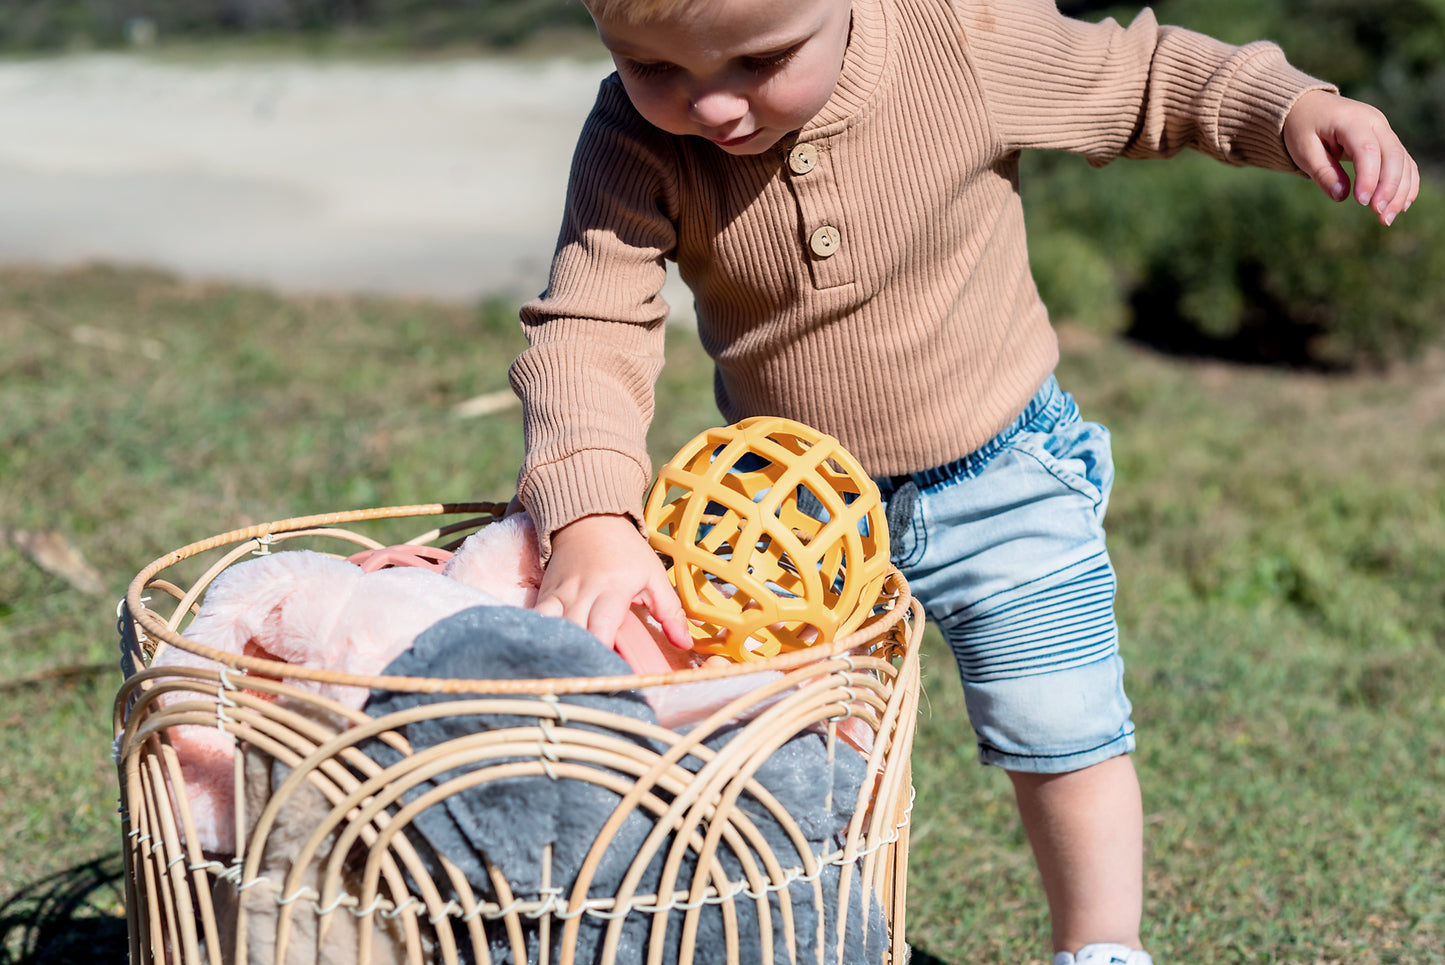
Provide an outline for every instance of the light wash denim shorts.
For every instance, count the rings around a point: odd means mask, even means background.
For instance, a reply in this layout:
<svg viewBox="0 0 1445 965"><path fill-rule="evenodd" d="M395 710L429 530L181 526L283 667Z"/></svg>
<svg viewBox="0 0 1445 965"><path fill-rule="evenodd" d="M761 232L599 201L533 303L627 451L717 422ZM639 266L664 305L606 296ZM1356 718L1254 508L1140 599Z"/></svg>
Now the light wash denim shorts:
<svg viewBox="0 0 1445 965"><path fill-rule="evenodd" d="M1016 421L982 448L944 467L877 480L889 505L893 559L954 652L982 762L1021 772L1059 773L1077 770L1133 750L1134 737L1113 610L1116 583L1102 524L1114 475L1108 434L1104 426L1082 420L1074 400L1051 375Z"/></svg>

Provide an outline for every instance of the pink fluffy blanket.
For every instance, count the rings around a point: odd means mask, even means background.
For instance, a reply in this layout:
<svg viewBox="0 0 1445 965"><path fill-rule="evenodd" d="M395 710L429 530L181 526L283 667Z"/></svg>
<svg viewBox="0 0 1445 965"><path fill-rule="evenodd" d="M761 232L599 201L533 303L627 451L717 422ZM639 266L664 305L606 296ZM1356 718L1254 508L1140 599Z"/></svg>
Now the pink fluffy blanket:
<svg viewBox="0 0 1445 965"><path fill-rule="evenodd" d="M542 575L536 532L525 512L495 522L468 538L445 564L399 566L370 570L349 560L304 550L272 553L231 566L214 580L195 619L182 632L187 639L224 653L260 658L297 666L370 676L379 674L425 630L444 618L474 606L533 606ZM170 738L178 756L199 843L207 853L234 854L236 845L234 827L235 740L218 727L183 725L171 729ZM717 681L648 688L647 696L663 726L682 728L745 691L777 676L774 671ZM703 658L665 643L657 627L634 614L620 634L618 652L637 673L652 674L697 667ZM358 711L370 694L366 688L288 678L286 683ZM216 670L219 663L178 647L164 647L151 666ZM195 692L173 692L162 703L198 699Z"/></svg>

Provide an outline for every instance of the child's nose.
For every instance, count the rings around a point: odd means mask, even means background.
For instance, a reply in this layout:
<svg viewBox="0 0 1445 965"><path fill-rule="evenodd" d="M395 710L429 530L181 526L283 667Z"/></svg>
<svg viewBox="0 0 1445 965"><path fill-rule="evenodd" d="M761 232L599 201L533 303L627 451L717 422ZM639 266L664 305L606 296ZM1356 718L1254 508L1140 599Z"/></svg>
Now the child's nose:
<svg viewBox="0 0 1445 965"><path fill-rule="evenodd" d="M689 103L689 117L695 122L703 126L713 128L721 127L740 120L748 112L748 100L736 92L725 89L711 89L692 93Z"/></svg>

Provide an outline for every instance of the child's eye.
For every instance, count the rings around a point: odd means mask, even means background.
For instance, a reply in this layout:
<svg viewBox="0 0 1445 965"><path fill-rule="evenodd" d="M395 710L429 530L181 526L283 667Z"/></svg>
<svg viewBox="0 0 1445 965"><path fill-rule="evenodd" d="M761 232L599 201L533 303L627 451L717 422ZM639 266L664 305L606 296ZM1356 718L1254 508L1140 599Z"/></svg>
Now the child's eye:
<svg viewBox="0 0 1445 965"><path fill-rule="evenodd" d="M744 64L748 69L758 73L766 73L778 70L785 65L797 55L802 45L798 44L781 51L744 58Z"/></svg>
<svg viewBox="0 0 1445 965"><path fill-rule="evenodd" d="M664 62L644 62L628 60L624 62L628 73L638 78L648 78L662 75L673 69L674 65Z"/></svg>

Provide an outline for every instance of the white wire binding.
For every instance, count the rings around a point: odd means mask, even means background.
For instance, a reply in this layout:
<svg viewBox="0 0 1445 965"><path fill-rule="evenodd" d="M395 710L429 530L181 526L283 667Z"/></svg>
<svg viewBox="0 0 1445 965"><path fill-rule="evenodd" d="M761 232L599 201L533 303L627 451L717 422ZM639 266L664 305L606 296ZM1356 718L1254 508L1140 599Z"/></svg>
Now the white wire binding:
<svg viewBox="0 0 1445 965"><path fill-rule="evenodd" d="M477 903L471 911L459 916L460 923L468 924L478 917L482 916L484 909L483 905Z"/></svg>
<svg viewBox="0 0 1445 965"><path fill-rule="evenodd" d="M377 894L364 909L357 897L343 892L327 907L317 904L321 894L306 886L287 897L275 897L278 905L284 906L309 896L317 915L327 915L344 906L357 919L376 913L393 920L409 912L435 925L448 916L466 924L478 917L497 921L516 913L536 920L548 915L563 921L586 914L605 921L632 915L695 910L705 906L723 904L741 895L759 902L798 883L812 884L820 879L825 866L850 864L842 850L815 856L819 871L810 875L801 867L784 868L779 881L769 881L759 891L749 888L746 881L736 881L723 891L711 890L697 901L687 901L679 897L660 903L651 895L633 896L622 909L609 908L610 899L586 899L575 908L569 907L562 889L554 887L539 889L540 899L513 898L505 907L492 902L480 902L469 912L452 899L435 914L427 913L423 902L411 895L399 906ZM240 893L274 881L263 876L242 882L242 863L236 860L228 867L215 860L190 864L189 871L209 871L221 869L217 879L233 881ZM903 828L907 826L917 798L914 788L901 820L887 835L854 854L855 862L899 840ZM128 832L138 842L151 836Z"/></svg>
<svg viewBox="0 0 1445 965"><path fill-rule="evenodd" d="M308 886L302 886L289 896L276 899L277 904L284 907L304 898L308 899L313 903L321 897L320 893Z"/></svg>
<svg viewBox="0 0 1445 965"><path fill-rule="evenodd" d="M204 871L208 872L215 871L219 872L217 878L225 878L230 872L231 868L238 868L237 865L228 866L218 861L212 860L193 862L187 866L188 870L193 872Z"/></svg>
<svg viewBox="0 0 1445 965"><path fill-rule="evenodd" d="M274 886L274 882L270 879L266 877L259 877L246 881L241 881L236 883L236 888L239 893L243 893L248 890L263 885Z"/></svg>
<svg viewBox="0 0 1445 965"><path fill-rule="evenodd" d="M236 707L240 706L228 697L224 695L223 691L240 691L242 688L233 683L230 679L229 674L230 668L222 664L219 668L220 687L217 694L219 700L224 706Z"/></svg>
<svg viewBox="0 0 1445 965"><path fill-rule="evenodd" d="M142 644L148 641L143 628L138 620L132 620L131 623L135 636L135 640L138 644ZM121 619L123 609L126 601L123 597L118 603L117 608L117 620ZM139 598L143 608L145 604L149 602L151 598L148 596L143 596Z"/></svg>
<svg viewBox="0 0 1445 965"><path fill-rule="evenodd" d="M313 901L312 906L315 912L319 916L324 916L332 913L340 907L350 905L356 905L360 902L352 896L345 893L339 893L335 900L329 906L323 906Z"/></svg>
<svg viewBox="0 0 1445 965"><path fill-rule="evenodd" d="M434 926L450 915L454 917L459 916L463 910L459 904L453 900L448 900L446 904L434 915L428 915L427 919L430 924Z"/></svg>
<svg viewBox="0 0 1445 965"><path fill-rule="evenodd" d="M390 911L383 909L379 912L383 917L392 920L396 919L402 914L410 910L413 905L424 908L423 903L414 896L408 896L406 900L399 906L395 907Z"/></svg>
<svg viewBox="0 0 1445 965"><path fill-rule="evenodd" d="M520 913L535 920L555 912L558 909L566 910L566 903L561 888L547 887L538 889L542 899L536 908L530 910L524 909Z"/></svg>
<svg viewBox="0 0 1445 965"><path fill-rule="evenodd" d="M364 908L360 907L359 899L357 902L358 907L350 908L350 913L357 918L364 918L379 911L384 914L386 909L382 906L390 906L391 902L382 898L379 894L374 896L372 902Z"/></svg>
<svg viewBox="0 0 1445 965"><path fill-rule="evenodd" d="M552 728L552 723L549 718L539 717L538 721L543 737L536 747L544 773L553 781L559 780L557 774L551 765L560 762L561 758L556 748L561 743Z"/></svg>
<svg viewBox="0 0 1445 965"><path fill-rule="evenodd" d="M414 896L409 896L399 907L377 894L365 909L355 896L342 893L329 906L323 907L316 903L321 896L313 889L304 887L287 897L276 897L277 904L284 906L309 896L317 915L327 915L345 906L356 919L378 912L386 919L395 919L408 912L427 919L433 926L449 916L466 923L479 916L489 920L501 920L514 913L534 919L549 915L563 921L585 914L604 920L613 920L637 913L646 914L696 910L708 905L721 905L743 894L759 902L798 883L811 884L819 880L825 866L834 865L841 867L849 863L841 850L817 856L818 872L808 875L801 866L784 869L780 881L768 881L760 891L749 888L746 881L735 881L724 891L712 891L696 901L686 901L679 897L660 903L648 895L634 896L623 909L607 909L608 899L594 899L582 902L576 909L569 907L561 889L556 887L539 889L540 899L515 898L505 906L481 901L469 913L452 899L435 914L427 913L424 904ZM855 853L854 862L899 839L901 830L907 826L917 791L912 794L902 820L888 836ZM271 879L263 876L244 882L239 881L240 865L234 864L217 877L237 881L237 892L243 892L264 884L275 885ZM190 865L191 870L206 870L223 867L219 862L211 861Z"/></svg>
<svg viewBox="0 0 1445 965"><path fill-rule="evenodd" d="M220 683L217 689L216 696L218 704L216 725L218 730L229 738L234 743L239 744L239 739L224 726L228 723L235 724L237 720L226 713L225 707L237 708L241 706L227 695L226 691L238 691L242 690L230 680L228 667L221 665L219 669L219 675Z"/></svg>
<svg viewBox="0 0 1445 965"><path fill-rule="evenodd" d="M540 696L538 699L550 706L555 713L558 723L565 725L569 723L564 704L555 693L550 692Z"/></svg>

